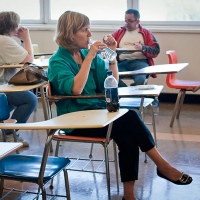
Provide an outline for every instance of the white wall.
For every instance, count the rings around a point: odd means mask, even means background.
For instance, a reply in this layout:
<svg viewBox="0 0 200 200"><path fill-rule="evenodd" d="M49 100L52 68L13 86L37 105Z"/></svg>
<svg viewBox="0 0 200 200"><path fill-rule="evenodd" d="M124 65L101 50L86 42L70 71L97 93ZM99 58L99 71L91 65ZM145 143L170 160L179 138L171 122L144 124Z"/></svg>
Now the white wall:
<svg viewBox="0 0 200 200"><path fill-rule="evenodd" d="M168 63L168 59L165 52L168 50L175 50L177 53L179 62L189 63L189 66L182 71L177 74L177 77L181 79L200 80L200 31L182 31L177 32L173 31L152 31L155 36L161 47L161 51L158 57L154 59L155 64L164 64ZM41 52L49 52L57 50L57 45L53 40L54 30L30 30L31 37L32 39L32 43L37 43L39 46ZM151 78L149 80L149 84L161 84L165 86L162 92L169 93L177 93L177 91L173 89L168 88L165 83L165 79L166 75L158 75L158 78L155 79ZM106 34L113 33L110 31L104 31L101 30L97 31L92 31L93 34L92 39L100 39ZM200 95L200 92L195 93Z"/></svg>

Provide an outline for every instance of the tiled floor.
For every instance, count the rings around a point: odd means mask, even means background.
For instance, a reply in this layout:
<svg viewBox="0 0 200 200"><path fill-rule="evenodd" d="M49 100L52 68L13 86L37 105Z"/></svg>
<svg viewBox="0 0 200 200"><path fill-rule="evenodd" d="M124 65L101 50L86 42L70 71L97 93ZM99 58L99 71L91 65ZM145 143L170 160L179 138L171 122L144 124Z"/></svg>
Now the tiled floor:
<svg viewBox="0 0 200 200"><path fill-rule="evenodd" d="M156 116L156 124L157 132L158 148L162 155L173 165L182 171L190 174L193 178L193 182L187 186L178 186L158 177L156 174L156 168L153 162L148 158L148 163L144 163L144 153L141 152L140 157L140 164L139 179L136 183L135 189L136 197L140 200L200 200L200 194L199 190L200 186L200 104L196 105L185 104L181 113L180 120L175 122L173 128L170 128L169 125L173 104L160 103L160 107L159 116ZM71 195L72 200L107 200L107 192L105 175L71 171L69 171L69 176ZM42 154L42 146L46 136L46 132L38 131L20 131L21 136L30 141L30 147L21 149L19 153L30 154ZM80 153L86 157L89 155L90 146L86 144L62 143L60 150L60 155L67 156L71 156L75 154ZM114 170L114 166L111 164L110 168L111 172L111 200L121 200L123 195L122 185L120 182L120 190L118 194L117 192ZM54 180L54 188L52 192L47 185L47 191L50 193L54 193L65 194L64 185L62 173L59 177ZM36 191L37 187L32 184L22 183L7 181L6 184L7 187L13 187L21 189L32 189ZM40 105L36 112L35 111L28 121L38 121L43 120L41 105ZM98 157L103 156L102 148L96 144L94 152L94 155ZM34 199L30 194L20 199L27 200ZM16 194L13 194L4 199L12 200L16 198ZM66 198L58 197L53 198L60 200Z"/></svg>

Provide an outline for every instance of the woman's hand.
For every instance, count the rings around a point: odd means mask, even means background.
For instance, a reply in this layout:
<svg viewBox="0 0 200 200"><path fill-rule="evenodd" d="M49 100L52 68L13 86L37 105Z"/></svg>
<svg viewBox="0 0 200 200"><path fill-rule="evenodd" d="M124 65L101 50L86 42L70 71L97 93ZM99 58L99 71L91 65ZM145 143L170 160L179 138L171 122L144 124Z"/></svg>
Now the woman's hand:
<svg viewBox="0 0 200 200"><path fill-rule="evenodd" d="M88 56L91 56L92 58L93 59L96 55L97 54L101 52L102 52L106 51L103 49L107 47L107 45L99 41L95 41L94 43L90 45L90 50L88 54Z"/></svg>
<svg viewBox="0 0 200 200"><path fill-rule="evenodd" d="M116 40L111 36L113 35L108 34L110 35L104 36L103 40L103 44L104 42L107 46L108 47L114 51L116 51L117 44Z"/></svg>
<svg viewBox="0 0 200 200"><path fill-rule="evenodd" d="M30 35L29 34L29 29L24 27L20 27L18 30L17 35L21 40L24 40L29 39Z"/></svg>

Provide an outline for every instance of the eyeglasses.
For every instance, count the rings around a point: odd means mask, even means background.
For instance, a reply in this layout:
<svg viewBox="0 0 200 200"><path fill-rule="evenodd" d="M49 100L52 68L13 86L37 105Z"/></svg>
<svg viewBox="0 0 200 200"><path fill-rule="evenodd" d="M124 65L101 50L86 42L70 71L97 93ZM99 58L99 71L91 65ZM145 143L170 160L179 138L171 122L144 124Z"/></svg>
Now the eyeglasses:
<svg viewBox="0 0 200 200"><path fill-rule="evenodd" d="M127 19L129 20L125 20L125 23L132 23L137 21L139 19L133 20Z"/></svg>

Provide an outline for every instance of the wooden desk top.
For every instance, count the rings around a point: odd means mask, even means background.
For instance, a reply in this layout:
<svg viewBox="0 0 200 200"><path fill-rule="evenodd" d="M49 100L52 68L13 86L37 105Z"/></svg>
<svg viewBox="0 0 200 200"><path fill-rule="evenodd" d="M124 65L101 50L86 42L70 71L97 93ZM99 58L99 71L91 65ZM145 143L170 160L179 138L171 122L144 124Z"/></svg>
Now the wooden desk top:
<svg viewBox="0 0 200 200"><path fill-rule="evenodd" d="M21 92L31 90L42 86L47 84L47 82L42 82L37 84L31 85L18 85L20 86L16 85L12 85L6 84L0 85L0 92L6 93L7 91L7 93L10 92Z"/></svg>
<svg viewBox="0 0 200 200"><path fill-rule="evenodd" d="M188 63L180 63L176 64L170 64L156 65L150 66L139 70L131 71L119 72L119 76L122 77L128 77L136 75L145 75L158 74L162 74L175 73L179 72L185 68L187 65L188 67Z"/></svg>
<svg viewBox="0 0 200 200"><path fill-rule="evenodd" d="M49 64L49 59L47 58L45 59L35 59L34 58L33 63L42 67L47 68ZM3 69L10 68L19 68L23 67L24 64L13 64L9 65L0 65L0 69L2 69L5 68Z"/></svg>
<svg viewBox="0 0 200 200"><path fill-rule="evenodd" d="M134 86L124 87L118 88L118 93L120 98L125 97L150 97L155 96L153 97L158 97L161 92L163 88L163 85L151 85L154 87L151 89L140 89L140 87L138 86ZM149 86L148 84L147 86Z"/></svg>
<svg viewBox="0 0 200 200"><path fill-rule="evenodd" d="M118 112L109 112L105 109L102 109L98 110L88 110L76 112L74 112L62 115L45 121L32 123L15 123L17 124L9 123L0 123L0 129L14 129L29 130L33 130L60 129L69 129L73 128L77 129L86 128L100 128L104 127L117 119L123 115L127 112L128 112L128 109L121 109L120 108Z"/></svg>
<svg viewBox="0 0 200 200"><path fill-rule="evenodd" d="M0 159L1 159L12 153L17 150L23 146L23 143L9 142L0 142Z"/></svg>
<svg viewBox="0 0 200 200"><path fill-rule="evenodd" d="M163 88L163 86L161 85L154 85L154 88L152 89L141 90L138 86L134 86L124 87L118 88L118 92L119 98L126 97L140 97L159 96ZM57 101L65 99L75 99L80 98L78 99L99 98L105 98L105 94L104 93L100 93L95 95L91 95L69 96L59 96L55 95L51 96L47 96L47 98L51 101Z"/></svg>
<svg viewBox="0 0 200 200"><path fill-rule="evenodd" d="M56 52L55 51L53 52L45 52L35 53L34 56L47 56L52 55Z"/></svg>

